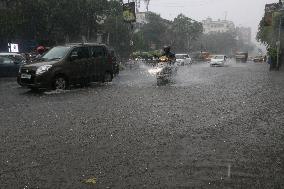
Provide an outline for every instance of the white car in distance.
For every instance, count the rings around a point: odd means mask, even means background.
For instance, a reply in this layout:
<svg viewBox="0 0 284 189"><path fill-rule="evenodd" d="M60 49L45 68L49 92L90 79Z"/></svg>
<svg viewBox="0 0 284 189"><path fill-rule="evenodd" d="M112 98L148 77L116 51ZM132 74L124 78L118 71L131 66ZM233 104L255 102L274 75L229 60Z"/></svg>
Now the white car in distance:
<svg viewBox="0 0 284 189"><path fill-rule="evenodd" d="M225 55L213 55L210 62L210 66L224 66L225 63L227 58Z"/></svg>
<svg viewBox="0 0 284 189"><path fill-rule="evenodd" d="M176 60L177 66L181 66L188 65L192 63L192 60L188 54L176 54L175 57L176 55Z"/></svg>

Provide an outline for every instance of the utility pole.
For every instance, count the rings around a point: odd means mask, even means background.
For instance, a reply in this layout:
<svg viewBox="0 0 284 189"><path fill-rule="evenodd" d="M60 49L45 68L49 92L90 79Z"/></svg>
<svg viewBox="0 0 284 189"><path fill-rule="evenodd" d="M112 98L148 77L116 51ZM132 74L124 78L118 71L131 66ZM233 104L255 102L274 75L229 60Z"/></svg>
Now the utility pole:
<svg viewBox="0 0 284 189"><path fill-rule="evenodd" d="M130 49L130 53L134 52L133 51L134 42L133 44L134 30L134 26L133 22L137 21L136 20L135 18L135 20L131 20L127 21L129 25L130 37L130 43L129 41ZM132 10L130 11L134 11L133 15L134 14L135 16L135 12L137 12L138 11L138 7L137 4L138 0L128 0L128 4L130 3L134 3L135 5L135 7L131 7Z"/></svg>
<svg viewBox="0 0 284 189"><path fill-rule="evenodd" d="M282 17L280 17L279 26L278 36L278 40L276 44L277 46L277 62L276 69L280 68L279 67L279 56L281 44L281 31L282 21Z"/></svg>
<svg viewBox="0 0 284 189"><path fill-rule="evenodd" d="M146 0L146 9L148 13L149 11L149 6L150 0Z"/></svg>
<svg viewBox="0 0 284 189"><path fill-rule="evenodd" d="M278 71L279 67L280 58L281 42L281 38L282 22L282 14L284 11L284 6L282 1L279 1L280 5L281 5L280 12L281 13L280 16L279 26L278 30L279 28L278 35L278 40L276 44L277 48L277 61L276 68Z"/></svg>

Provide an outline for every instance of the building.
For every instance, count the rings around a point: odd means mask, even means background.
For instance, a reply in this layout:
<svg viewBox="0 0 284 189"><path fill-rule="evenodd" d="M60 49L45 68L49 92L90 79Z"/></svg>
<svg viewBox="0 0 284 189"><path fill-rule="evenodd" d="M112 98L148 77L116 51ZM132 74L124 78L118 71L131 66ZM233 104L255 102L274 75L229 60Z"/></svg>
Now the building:
<svg viewBox="0 0 284 189"><path fill-rule="evenodd" d="M148 23L148 21L146 17L147 13L145 12L137 12L136 15L135 30L135 32L138 32L143 26L144 25Z"/></svg>
<svg viewBox="0 0 284 189"><path fill-rule="evenodd" d="M140 12L136 13L136 22L142 24L147 24L148 22L146 18L146 12Z"/></svg>
<svg viewBox="0 0 284 189"><path fill-rule="evenodd" d="M139 28L148 23L148 21L146 17L146 14L148 13L144 12L140 12L136 13L136 26L138 26L138 28Z"/></svg>
<svg viewBox="0 0 284 189"><path fill-rule="evenodd" d="M282 7L282 3L280 1L279 3L275 3L267 4L265 6L265 12L268 13L272 13L278 10Z"/></svg>
<svg viewBox="0 0 284 189"><path fill-rule="evenodd" d="M213 21L211 18L207 18L207 19L202 21L203 26L205 35L206 34L213 33L223 33L233 31L235 31L235 26L233 22L232 21L222 20Z"/></svg>
<svg viewBox="0 0 284 189"><path fill-rule="evenodd" d="M249 44L251 43L251 39L252 31L250 27L237 27L236 30L237 35L238 39L244 43L245 44Z"/></svg>

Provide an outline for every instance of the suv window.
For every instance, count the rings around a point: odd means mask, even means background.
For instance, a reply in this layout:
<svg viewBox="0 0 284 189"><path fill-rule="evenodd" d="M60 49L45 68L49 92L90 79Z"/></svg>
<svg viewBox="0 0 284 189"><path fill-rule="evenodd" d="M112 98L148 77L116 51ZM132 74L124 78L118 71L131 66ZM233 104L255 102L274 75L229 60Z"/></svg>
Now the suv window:
<svg viewBox="0 0 284 189"><path fill-rule="evenodd" d="M73 51L72 49L71 56L73 55L77 55L79 60L80 59L88 58L90 57L89 55L89 51L88 47L79 47L75 48Z"/></svg>
<svg viewBox="0 0 284 189"><path fill-rule="evenodd" d="M94 58L99 57L105 57L107 53L106 54L106 49L104 47L100 46L93 46L95 47L91 47L91 53L92 57L96 57Z"/></svg>

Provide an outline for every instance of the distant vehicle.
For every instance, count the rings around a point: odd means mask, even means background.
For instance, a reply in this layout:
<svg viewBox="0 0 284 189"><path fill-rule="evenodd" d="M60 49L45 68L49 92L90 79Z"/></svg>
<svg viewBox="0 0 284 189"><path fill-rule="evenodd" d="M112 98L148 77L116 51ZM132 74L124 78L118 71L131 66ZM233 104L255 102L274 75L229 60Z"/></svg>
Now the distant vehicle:
<svg viewBox="0 0 284 189"><path fill-rule="evenodd" d="M238 52L235 54L236 62L243 62L243 63L247 62L248 58L248 53L244 52Z"/></svg>
<svg viewBox="0 0 284 189"><path fill-rule="evenodd" d="M4 56L8 57L13 58L17 61L20 62L26 62L26 58L20 54L17 53L3 52L1 54L0 52L0 56Z"/></svg>
<svg viewBox="0 0 284 189"><path fill-rule="evenodd" d="M209 52L201 52L201 60L204 61L210 61L211 58L209 57L211 56Z"/></svg>
<svg viewBox="0 0 284 189"><path fill-rule="evenodd" d="M227 58L225 55L213 55L210 61L210 66L224 66L225 63Z"/></svg>
<svg viewBox="0 0 284 189"><path fill-rule="evenodd" d="M18 73L20 68L25 62L12 57L6 56L0 56L0 77L16 77Z"/></svg>
<svg viewBox="0 0 284 189"><path fill-rule="evenodd" d="M200 52L194 52L190 53L190 58L191 56L192 60L197 61L210 61L210 53L208 52L202 52L198 51Z"/></svg>
<svg viewBox="0 0 284 189"><path fill-rule="evenodd" d="M85 85L91 82L101 81L104 82L108 82L112 81L114 72L113 58L108 47L106 45L93 43L86 43L84 44L69 44L62 46L56 46L49 51L41 58L35 62L22 66L20 70L17 78L20 85L28 87L32 89L59 89L63 90L68 88L71 84L78 84Z"/></svg>
<svg viewBox="0 0 284 189"><path fill-rule="evenodd" d="M188 54L177 54L175 55L176 57L176 62L177 66L181 66L188 65L192 63L192 60Z"/></svg>
<svg viewBox="0 0 284 189"><path fill-rule="evenodd" d="M257 56L253 58L253 61L256 62L264 62L264 57L262 56Z"/></svg>

